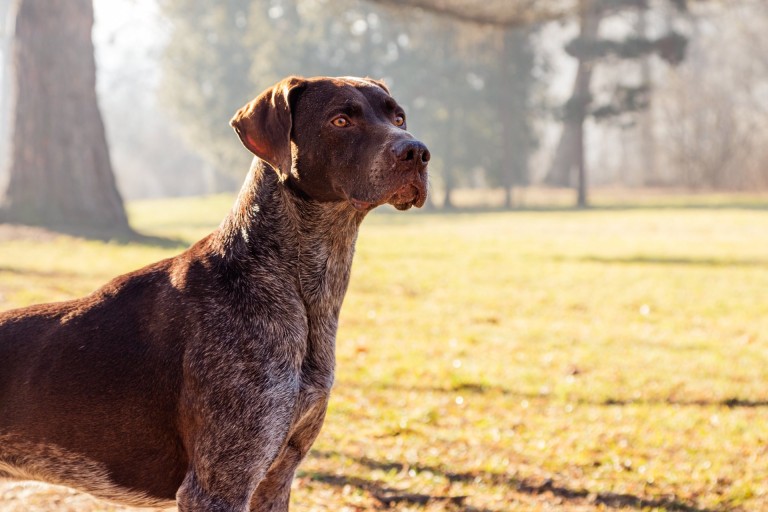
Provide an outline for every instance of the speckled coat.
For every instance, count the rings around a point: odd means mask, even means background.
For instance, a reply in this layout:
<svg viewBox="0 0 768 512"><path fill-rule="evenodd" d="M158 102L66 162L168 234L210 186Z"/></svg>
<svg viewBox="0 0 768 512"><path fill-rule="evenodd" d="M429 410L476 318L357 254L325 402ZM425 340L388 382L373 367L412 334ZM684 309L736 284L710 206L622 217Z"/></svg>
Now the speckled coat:
<svg viewBox="0 0 768 512"><path fill-rule="evenodd" d="M386 201L402 209L425 202L428 151L405 130L404 114L381 83L368 79L290 78L263 93L234 116L233 125L244 143L256 156L235 206L216 231L181 254L117 278L87 297L71 301L33 306L0 314L0 477L35 479L70 486L104 498L139 506L174 506L183 511L287 511L292 475L321 429L333 380L337 321L349 278L357 231L367 212Z"/></svg>

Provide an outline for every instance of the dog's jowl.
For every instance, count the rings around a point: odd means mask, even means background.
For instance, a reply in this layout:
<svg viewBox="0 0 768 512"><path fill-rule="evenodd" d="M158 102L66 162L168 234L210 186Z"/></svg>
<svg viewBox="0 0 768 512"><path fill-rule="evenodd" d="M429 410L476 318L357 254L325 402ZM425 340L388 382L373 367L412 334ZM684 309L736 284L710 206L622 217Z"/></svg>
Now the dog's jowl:
<svg viewBox="0 0 768 512"><path fill-rule="evenodd" d="M100 497L138 506L178 506L181 511L287 511L292 475L321 429L334 374L336 324L348 282L358 226L369 211L387 202L402 210L426 202L428 149L407 131L405 113L382 83L367 78L290 78L273 86L237 112L231 122L241 141L255 156L244 185L230 214L217 230L180 255L116 278L87 297L65 302L33 306L0 314L0 477L41 480L73 487Z"/></svg>

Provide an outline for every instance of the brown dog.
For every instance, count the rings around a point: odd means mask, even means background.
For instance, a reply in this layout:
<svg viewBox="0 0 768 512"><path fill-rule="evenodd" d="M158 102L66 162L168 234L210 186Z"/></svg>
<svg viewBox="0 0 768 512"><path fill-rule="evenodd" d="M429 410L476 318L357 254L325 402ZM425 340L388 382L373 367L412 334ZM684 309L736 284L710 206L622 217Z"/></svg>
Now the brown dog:
<svg viewBox="0 0 768 512"><path fill-rule="evenodd" d="M257 156L233 209L218 229L182 254L117 278L85 298L4 312L0 317L0 476L41 480L69 486L109 499L138 506L172 506L175 500L181 511L287 511L293 473L311 446L323 422L334 373L336 324L347 285L359 224L371 209L387 202L402 210L426 200L428 150L406 131L404 113L383 84L366 78L290 78L283 80L237 112L231 123L246 147Z"/></svg>

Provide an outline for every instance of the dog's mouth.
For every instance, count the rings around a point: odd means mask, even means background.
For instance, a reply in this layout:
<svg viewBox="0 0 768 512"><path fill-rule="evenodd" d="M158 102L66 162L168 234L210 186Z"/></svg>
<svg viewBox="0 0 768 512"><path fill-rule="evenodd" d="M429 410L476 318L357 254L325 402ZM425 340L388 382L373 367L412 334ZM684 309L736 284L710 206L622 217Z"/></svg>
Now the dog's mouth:
<svg viewBox="0 0 768 512"><path fill-rule="evenodd" d="M350 198L349 201L353 208L359 212L367 212L371 210L378 205L375 203L369 202L354 198Z"/></svg>
<svg viewBox="0 0 768 512"><path fill-rule="evenodd" d="M357 198L351 196L347 196L348 201L355 210L362 213L366 213L383 204L387 203L402 211L407 210L414 206L420 208L425 204L427 196L427 183L426 176L422 173L411 181L402 185L393 192L379 200L369 201Z"/></svg>
<svg viewBox="0 0 768 512"><path fill-rule="evenodd" d="M420 209L425 203L427 198L427 180L425 172L420 172L413 180L403 185L394 192L387 201L397 209L403 211L415 206Z"/></svg>
<svg viewBox="0 0 768 512"><path fill-rule="evenodd" d="M423 190L414 183L410 183L403 186L392 195L387 202L392 205L397 209L402 211L407 210L413 206L422 207L426 200L426 191Z"/></svg>

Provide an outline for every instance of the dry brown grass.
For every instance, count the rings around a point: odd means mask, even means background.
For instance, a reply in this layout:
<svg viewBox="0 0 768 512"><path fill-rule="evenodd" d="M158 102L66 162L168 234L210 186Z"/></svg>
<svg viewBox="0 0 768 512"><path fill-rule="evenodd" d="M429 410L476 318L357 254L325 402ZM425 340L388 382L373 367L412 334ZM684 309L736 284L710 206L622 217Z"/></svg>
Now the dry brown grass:
<svg viewBox="0 0 768 512"><path fill-rule="evenodd" d="M707 208L653 208L472 214L376 214L364 224L339 332L337 382L325 427L294 483L293 511L417 510L490 512L511 510L622 511L657 510L696 512L768 510L768 221L768 212L752 202L742 209L737 200ZM64 238L53 241L5 241L0 255L0 308L84 294L112 275L176 252L155 246L108 244ZM185 200L137 204L133 211L138 229L191 241L215 225L226 210L229 198L206 201ZM122 510L60 488L0 483L0 511Z"/></svg>

